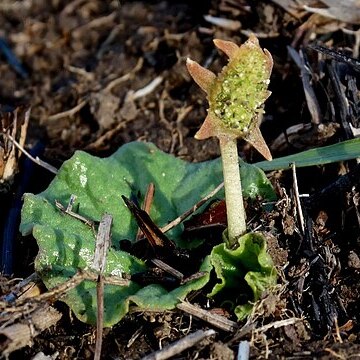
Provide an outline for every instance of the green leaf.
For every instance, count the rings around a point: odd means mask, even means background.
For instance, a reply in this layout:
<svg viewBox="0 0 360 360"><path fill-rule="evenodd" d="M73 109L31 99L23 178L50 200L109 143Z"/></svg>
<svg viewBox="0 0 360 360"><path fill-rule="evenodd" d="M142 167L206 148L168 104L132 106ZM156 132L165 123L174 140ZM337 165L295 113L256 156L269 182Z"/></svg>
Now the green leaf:
<svg viewBox="0 0 360 360"><path fill-rule="evenodd" d="M269 171L289 168L293 162L298 167L322 165L334 162L344 161L354 159L360 157L360 138L355 138L355 139L344 141L336 144L304 151L300 153L283 157L269 161L264 161L256 163L255 165L265 171Z"/></svg>
<svg viewBox="0 0 360 360"><path fill-rule="evenodd" d="M210 258L215 270L217 278L221 281L214 286L210 296L220 296L233 304L235 313L240 321L243 319L251 312L253 302L257 301L265 290L276 284L277 274L271 258L266 250L267 246L265 237L260 233L247 233L238 240L240 246L233 250L228 248L225 243L215 246L211 253Z"/></svg>
<svg viewBox="0 0 360 360"><path fill-rule="evenodd" d="M76 152L72 158L64 163L47 190L37 195L25 194L20 231L25 235L32 233L38 243L39 251L35 261L36 270L40 273L46 286L51 288L67 280L75 274L78 269L88 269L92 263L95 246L95 233L89 226L74 218L60 212L55 206L55 199L65 207L73 193L77 197L72 210L89 220L99 221L105 212L113 216L112 237L112 246L109 251L104 275L118 275L143 271L146 267L142 261L127 253L119 250L119 241L123 239L135 240L137 225L122 200L121 196L139 195L142 202L149 182L155 183L155 195L151 210L151 216L157 225L162 226L180 215L216 187L222 180L222 172L220 159L202 163L188 163L162 152L150 143L135 142L123 146L109 158L100 159L80 151ZM134 282L127 287L105 285L105 298L104 326L110 326L116 323L127 313L131 301L146 309L165 309L172 308L191 291L199 289L210 280L208 275L184 285L172 291L168 291L155 284L142 289ZM80 320L90 323L96 323L96 284L86 281L66 295L63 300L70 306ZM267 199L274 199L275 195L271 185L262 171L254 166L242 163L241 168L245 196L252 198L259 195ZM179 245L186 244L182 237L182 224L166 234ZM209 261L202 263L206 272L210 271ZM223 198L224 194L220 193L218 197Z"/></svg>

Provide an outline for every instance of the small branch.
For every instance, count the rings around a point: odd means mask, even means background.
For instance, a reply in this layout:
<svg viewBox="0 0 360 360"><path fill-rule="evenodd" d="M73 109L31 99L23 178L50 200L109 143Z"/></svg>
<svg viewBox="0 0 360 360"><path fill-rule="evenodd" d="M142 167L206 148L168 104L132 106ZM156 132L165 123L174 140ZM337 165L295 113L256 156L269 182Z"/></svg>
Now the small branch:
<svg viewBox="0 0 360 360"><path fill-rule="evenodd" d="M171 358L187 349L192 347L204 339L211 336L215 335L217 333L211 329L205 331L199 330L171 344L158 351L144 357L142 360L163 360Z"/></svg>
<svg viewBox="0 0 360 360"><path fill-rule="evenodd" d="M246 217L243 202L241 181L236 139L231 139L223 137L223 136L219 138L220 142L221 158L222 157L224 181L228 228L227 227L228 246L231 248L237 244L237 239L246 232Z"/></svg>
<svg viewBox="0 0 360 360"><path fill-rule="evenodd" d="M237 323L217 314L214 314L210 312L200 308L199 307L183 301L177 305L177 308L204 321L205 321L218 328L225 331L230 332L235 331L238 327Z"/></svg>
<svg viewBox="0 0 360 360"><path fill-rule="evenodd" d="M47 292L32 298L21 298L15 301L13 311L25 311L29 307L30 303L42 303L48 301L54 302L58 300L65 294L69 291L77 286L84 281L91 281L95 282L98 278L98 274L92 271L84 271L80 270L67 281L56 286ZM105 284L121 286L129 286L129 280L118 276L104 276L104 282ZM1 301L0 306L8 311L8 303L2 302ZM24 308L20 308L23 304Z"/></svg>
<svg viewBox="0 0 360 360"><path fill-rule="evenodd" d="M41 160L37 157L35 158L22 147L11 135L7 134L5 134L13 143L18 149L32 161L38 165L41 166L54 174L57 174L58 170L56 168L49 164L44 161Z"/></svg>
<svg viewBox="0 0 360 360"><path fill-rule="evenodd" d="M140 57L137 63L133 69L129 72L125 74L120 77L113 80L108 84L107 85L104 89L105 92L109 92L116 86L120 84L125 81L129 80L133 76L142 68L144 59Z"/></svg>
<svg viewBox="0 0 360 360"><path fill-rule="evenodd" d="M254 330L255 333L259 333L264 332L272 328L276 329L282 327L289 326L287 325L292 325L298 322L302 322L303 320L304 319L293 317L292 318L276 321L266 325L260 327L255 329Z"/></svg>
<svg viewBox="0 0 360 360"><path fill-rule="evenodd" d="M181 281L184 279L184 275L182 273L166 263L159 259L152 259L151 262L156 266L162 270L168 273Z"/></svg>
<svg viewBox="0 0 360 360"><path fill-rule="evenodd" d="M72 207L74 202L76 198L76 196L72 194L70 197L70 199L66 208L62 205L59 201L55 200L55 205L61 212L74 218L82 222L86 225L88 225L94 232L95 230L95 222L80 215L79 214L72 211Z"/></svg>
<svg viewBox="0 0 360 360"><path fill-rule="evenodd" d="M144 87L140 89L139 89L131 94L131 99L134 100L148 95L154 91L156 87L160 85L163 80L163 77L159 76L158 76L152 80L149 84Z"/></svg>
<svg viewBox="0 0 360 360"><path fill-rule="evenodd" d="M218 186L202 199L192 207L186 211L181 215L177 218L172 221L165 226L160 229L163 233L165 233L182 222L184 220L192 214L198 209L205 203L219 192L224 186L224 182L218 185Z"/></svg>
<svg viewBox="0 0 360 360"><path fill-rule="evenodd" d="M87 104L88 100L87 99L82 101L81 102L71 109L55 114L49 116L48 119L49 120L58 120L62 118L69 117L74 115L78 112Z"/></svg>
<svg viewBox="0 0 360 360"><path fill-rule="evenodd" d="M39 285L41 279L37 273L32 273L32 274L15 285L11 290L11 292L0 297L0 301L3 301L8 303L12 303L18 299L22 298L32 297L34 287L38 290L38 283Z"/></svg>
<svg viewBox="0 0 360 360"><path fill-rule="evenodd" d="M112 216L106 213L102 218L101 222L100 222L96 239L96 245L93 263L92 262L91 268L95 271L102 274L104 272L106 264L106 258L107 252L110 246L110 240L111 236L110 234L112 222Z"/></svg>
<svg viewBox="0 0 360 360"><path fill-rule="evenodd" d="M54 308L48 305L37 309L30 314L28 309L26 312L26 320L17 322L8 326L2 326L0 330L0 345L2 357L7 358L14 351L33 343L33 339L44 330L56 324L61 318L62 314Z"/></svg>

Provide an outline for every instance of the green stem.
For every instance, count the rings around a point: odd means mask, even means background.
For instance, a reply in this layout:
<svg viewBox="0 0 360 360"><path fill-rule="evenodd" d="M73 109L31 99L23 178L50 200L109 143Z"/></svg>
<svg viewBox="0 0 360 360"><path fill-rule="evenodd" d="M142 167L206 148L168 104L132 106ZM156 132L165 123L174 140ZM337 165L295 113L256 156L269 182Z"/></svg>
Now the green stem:
<svg viewBox="0 0 360 360"><path fill-rule="evenodd" d="M225 193L226 206L227 210L228 234L229 247L232 247L237 244L237 239L246 232L246 216L243 202L241 181L237 148L237 142L236 138L221 137L219 138L222 161Z"/></svg>

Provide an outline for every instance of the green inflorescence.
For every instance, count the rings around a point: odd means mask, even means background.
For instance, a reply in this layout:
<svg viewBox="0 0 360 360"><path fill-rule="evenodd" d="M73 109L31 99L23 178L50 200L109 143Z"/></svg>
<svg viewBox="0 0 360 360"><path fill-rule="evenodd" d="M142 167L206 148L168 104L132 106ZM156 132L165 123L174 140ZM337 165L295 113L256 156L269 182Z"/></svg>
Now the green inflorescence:
<svg viewBox="0 0 360 360"><path fill-rule="evenodd" d="M222 73L217 79L209 97L210 109L218 119L219 118L226 128L239 131L240 133L244 133L248 132L252 122L262 110L262 106L268 96L267 88L269 83L270 72L266 58L261 50L250 51L240 54L225 67Z"/></svg>

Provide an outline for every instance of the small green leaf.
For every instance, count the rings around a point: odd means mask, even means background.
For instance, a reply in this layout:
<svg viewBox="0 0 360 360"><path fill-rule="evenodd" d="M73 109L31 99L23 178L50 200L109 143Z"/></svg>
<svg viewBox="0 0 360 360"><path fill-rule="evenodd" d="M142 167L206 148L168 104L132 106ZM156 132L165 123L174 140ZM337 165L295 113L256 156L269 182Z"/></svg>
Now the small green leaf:
<svg viewBox="0 0 360 360"><path fill-rule="evenodd" d="M271 258L266 250L267 246L265 237L260 233L247 233L238 240L240 246L234 250L229 249L225 243L215 246L212 251L210 257L217 276L220 282L215 285L210 296L225 296L227 302L232 302L235 313L239 320L244 319L251 312L253 302L257 301L265 290L276 284L277 274Z"/></svg>
<svg viewBox="0 0 360 360"><path fill-rule="evenodd" d="M112 246L109 250L104 275L119 275L123 273L131 274L143 271L146 267L142 261L127 253L119 250L119 241L123 239L135 240L137 225L120 197L140 194L141 202L150 181L155 184L155 195L150 215L157 225L162 226L180 215L216 187L222 180L222 171L220 159L201 163L188 163L160 151L153 144L134 142L122 147L110 157L101 159L79 151L69 160L65 162L47 190L37 195L25 194L20 230L25 235L32 233L38 243L39 251L35 261L35 266L47 287L51 288L68 280L80 269L90 268L93 259L95 246L95 233L89 226L70 216L62 213L55 207L55 199L65 206L73 193L77 197L72 210L92 221L99 221L105 212L113 216L112 237ZM139 285L133 282L127 287L105 285L104 298L105 308L104 315L104 326L110 326L116 323L127 313L131 301L146 309L167 309L172 308L191 291L201 288L208 282L209 274L181 286L170 292L155 284L141 289ZM72 309L80 320L94 324L96 320L96 284L86 281L75 289L69 292L63 299ZM242 163L241 168L244 184L244 195L250 197L261 196L268 199L273 199L275 195L271 185L262 171L254 166ZM187 243L182 238L182 224L166 234L179 245ZM205 261L202 266L209 272L209 262ZM220 193L218 197L223 198L224 194Z"/></svg>

